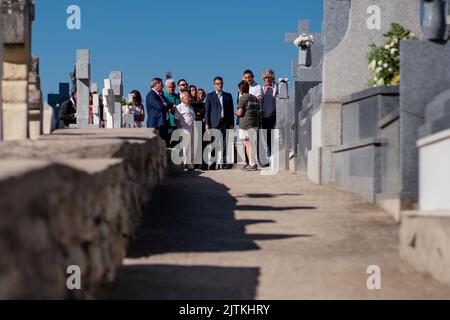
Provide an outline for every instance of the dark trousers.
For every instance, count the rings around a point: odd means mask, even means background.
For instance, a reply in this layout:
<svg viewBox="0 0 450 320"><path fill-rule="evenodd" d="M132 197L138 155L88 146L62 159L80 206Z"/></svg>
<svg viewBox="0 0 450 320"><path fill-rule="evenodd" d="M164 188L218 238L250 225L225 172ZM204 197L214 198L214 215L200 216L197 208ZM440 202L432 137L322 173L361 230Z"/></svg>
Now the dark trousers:
<svg viewBox="0 0 450 320"><path fill-rule="evenodd" d="M224 119L221 119L218 125L215 129L220 130L221 134L222 132L223 140L223 165L226 165L226 150L227 146L226 141L226 133L227 127L225 123ZM215 150L213 150L211 154L211 156L215 157ZM213 168L218 166L216 165L218 164L214 163L210 166L213 167Z"/></svg>
<svg viewBox="0 0 450 320"><path fill-rule="evenodd" d="M158 130L159 135L166 143L166 147L169 147L170 145L170 137L168 129L166 126L161 126L163 127L159 127Z"/></svg>
<svg viewBox="0 0 450 320"><path fill-rule="evenodd" d="M276 117L270 117L268 118L262 118L261 128L267 130L267 134L268 154L269 158L271 156L272 148L271 140L272 136L272 130L275 129L276 123Z"/></svg>

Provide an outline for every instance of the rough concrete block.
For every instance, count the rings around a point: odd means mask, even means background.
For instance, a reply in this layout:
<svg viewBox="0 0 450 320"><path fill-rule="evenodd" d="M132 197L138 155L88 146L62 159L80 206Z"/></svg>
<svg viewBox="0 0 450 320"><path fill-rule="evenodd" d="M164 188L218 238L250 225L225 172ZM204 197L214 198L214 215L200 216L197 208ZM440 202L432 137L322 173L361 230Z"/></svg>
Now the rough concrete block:
<svg viewBox="0 0 450 320"><path fill-rule="evenodd" d="M450 211L444 211L442 212L429 212L424 215L424 212L404 212L401 219L400 236L400 256L414 266L418 271L429 273L436 279L450 286Z"/></svg>

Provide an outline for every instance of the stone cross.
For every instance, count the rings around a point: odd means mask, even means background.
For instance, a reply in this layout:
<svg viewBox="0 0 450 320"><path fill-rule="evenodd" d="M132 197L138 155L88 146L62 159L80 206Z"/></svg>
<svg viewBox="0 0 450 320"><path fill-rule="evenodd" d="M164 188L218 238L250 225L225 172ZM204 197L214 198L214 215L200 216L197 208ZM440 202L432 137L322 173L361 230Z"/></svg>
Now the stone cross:
<svg viewBox="0 0 450 320"><path fill-rule="evenodd" d="M123 85L122 72L120 71L113 71L110 75L111 83L111 87L114 93L115 102L114 109L114 128L121 128L122 124L122 109L123 89Z"/></svg>
<svg viewBox="0 0 450 320"><path fill-rule="evenodd" d="M104 80L104 87L102 91L103 99L103 105L104 109L103 111L104 117L105 122L106 120L106 128L109 129L113 129L114 127L115 100L114 93L114 92L111 87L111 78L110 80L109 78Z"/></svg>
<svg viewBox="0 0 450 320"><path fill-rule="evenodd" d="M308 20L300 20L298 23L299 33L285 33L285 42L289 44L294 44L294 42L297 38L299 36L303 33L309 35L310 24ZM297 64L300 66L304 66L308 67L311 66L311 48L304 50L299 48L299 58ZM321 40L321 33L312 33L315 43Z"/></svg>
<svg viewBox="0 0 450 320"><path fill-rule="evenodd" d="M53 114L55 118L54 120L55 122L55 128L58 129L59 127L59 112L61 104L66 101L70 99L70 88L69 83L59 83L59 93L55 94L52 93L47 95L47 103L51 106L53 110Z"/></svg>
<svg viewBox="0 0 450 320"><path fill-rule="evenodd" d="M90 78L91 74L90 65L90 55L89 50L85 49L78 49L77 52L76 73L77 85L77 128L89 128L89 118L90 96Z"/></svg>
<svg viewBox="0 0 450 320"><path fill-rule="evenodd" d="M23 140L28 138L28 90L29 74L31 58L31 38L32 22L34 19L35 8L32 0L4 0L0 9L2 17L3 47L4 50L3 55L2 112L2 127L4 140Z"/></svg>
<svg viewBox="0 0 450 320"><path fill-rule="evenodd" d="M96 83L92 83L91 86L90 90L92 95L93 102L92 103L92 122L95 128L96 127L100 127L100 100L98 90L98 84Z"/></svg>
<svg viewBox="0 0 450 320"><path fill-rule="evenodd" d="M37 139L42 133L42 122L43 102L40 82L39 69L39 57L32 56L31 69L29 73L28 100L29 118L29 138L33 140Z"/></svg>

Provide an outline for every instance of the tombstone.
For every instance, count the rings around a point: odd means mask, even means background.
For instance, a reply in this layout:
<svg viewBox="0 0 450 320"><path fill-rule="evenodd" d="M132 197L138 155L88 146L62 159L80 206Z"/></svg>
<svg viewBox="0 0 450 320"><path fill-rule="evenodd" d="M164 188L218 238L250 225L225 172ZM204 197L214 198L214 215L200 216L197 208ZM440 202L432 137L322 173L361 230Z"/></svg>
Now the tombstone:
<svg viewBox="0 0 450 320"><path fill-rule="evenodd" d="M77 103L77 125L71 125L71 127L84 128L90 127L89 122L90 96L90 78L91 74L90 65L90 54L89 50L85 49L77 49L77 58L75 71L76 81Z"/></svg>
<svg viewBox="0 0 450 320"><path fill-rule="evenodd" d="M286 135L287 143L291 160L290 167L295 172L297 163L294 159L298 154L298 129L300 120L298 116L303 107L303 99L310 89L320 84L322 73L322 68L323 48L322 37L320 33L312 33L314 40L314 44L306 50L299 48L299 60L293 62L293 76L301 80L295 82L290 101L288 105L287 126L291 131ZM293 44L296 38L302 33L310 35L309 24L309 20L299 20L299 33L287 33L285 36L285 43Z"/></svg>
<svg viewBox="0 0 450 320"><path fill-rule="evenodd" d="M51 107L53 109L54 121L55 125L54 129L58 129L59 127L59 113L60 107L62 103L70 99L70 90L69 83L59 83L59 93L55 94L51 93L47 95L47 102Z"/></svg>
<svg viewBox="0 0 450 320"><path fill-rule="evenodd" d="M0 141L4 140L3 139L2 120L2 88L3 68L3 15L1 10L0 13ZM2 0L0 0L0 8L2 8L3 4L2 5Z"/></svg>
<svg viewBox="0 0 450 320"><path fill-rule="evenodd" d="M401 43L400 56L401 77L402 81L400 87L400 159L401 193L404 202L403 209L412 209L418 198L419 182L419 157L416 142L422 136L433 133L446 127L445 118L449 112L445 103L441 104L437 101L428 108L426 108L435 98L450 87L450 44L418 40L410 40Z"/></svg>
<svg viewBox="0 0 450 320"><path fill-rule="evenodd" d="M98 84L96 83L92 83L91 86L90 90L92 95L92 123L94 127L99 128L100 126L100 99L98 91Z"/></svg>
<svg viewBox="0 0 450 320"><path fill-rule="evenodd" d="M296 152L298 160L298 173L302 175L307 174L307 165L308 159L307 154L311 149L312 145L311 124L311 116L316 112L322 101L322 85L321 85L323 70L323 57L325 53L329 52L335 48L343 38L348 27L350 0L324 0L324 21L322 27L322 35L316 35L316 42L312 48L313 53L312 64L310 68L301 67L296 70L300 81L296 81L294 91L294 95L296 102L296 113L298 113L298 129L296 134L298 145Z"/></svg>
<svg viewBox="0 0 450 320"><path fill-rule="evenodd" d="M114 111L114 128L121 128L122 124L122 107L123 89L123 85L122 72L120 71L113 71L110 75L112 89L114 93L115 102Z"/></svg>
<svg viewBox="0 0 450 320"><path fill-rule="evenodd" d="M42 133L42 122L43 102L40 82L39 69L39 57L32 56L31 69L29 75L28 99L29 119L29 138L33 140L37 139Z"/></svg>
<svg viewBox="0 0 450 320"><path fill-rule="evenodd" d="M350 0L324 0L324 10L323 33L324 53L326 54L333 50L343 39L348 28L350 9Z"/></svg>
<svg viewBox="0 0 450 320"><path fill-rule="evenodd" d="M450 261L448 257L448 246L450 239L450 203L449 199L450 177L450 66L450 43L426 32L424 38L434 41L414 40L402 42L400 53L401 81L400 114L400 166L402 195L406 203L403 209L412 211L403 211L400 231L400 256L413 265L417 270L431 274L437 280L450 284ZM442 30L441 26L445 24L440 17L436 15L436 21L430 21L424 26L425 30L434 24L435 30ZM431 10L428 5L425 10ZM427 17L429 12L424 12ZM416 204L418 199L418 211Z"/></svg>
<svg viewBox="0 0 450 320"><path fill-rule="evenodd" d="M114 127L115 102L114 91L112 90L111 83L111 79L105 79L104 82L104 88L102 92L103 98L103 109L104 119L106 122L106 128L109 129L113 129Z"/></svg>
<svg viewBox="0 0 450 320"><path fill-rule="evenodd" d="M319 85L309 90L302 102L303 109L299 113L298 138L298 173L301 175L306 175L308 166L307 167L308 160L307 153L311 150L312 146L312 138L311 134L312 128L311 118L313 113L319 108L322 101L322 86L320 83Z"/></svg>
<svg viewBox="0 0 450 320"><path fill-rule="evenodd" d="M35 8L32 0L9 0L4 2L1 8L3 33L3 72L2 95L2 127L4 140L22 140L28 138L28 87L31 56L31 28L34 18Z"/></svg>
<svg viewBox="0 0 450 320"><path fill-rule="evenodd" d="M42 134L46 135L51 134L51 133L56 127L56 123L54 115L54 110L49 104L45 103L43 104L42 119Z"/></svg>
<svg viewBox="0 0 450 320"><path fill-rule="evenodd" d="M341 102L344 97L363 90L371 76L368 66L367 55L371 42L379 45L385 42L384 34L390 29L392 23L398 23L409 29L417 35L421 35L420 26L420 1L400 0L395 1L383 0L362 0L350 2L350 19L348 29L342 41L333 49L325 54L323 65L323 101L320 109L313 115L312 124L312 135L315 142L310 153L311 159L308 154L308 171L315 173L314 181L318 183L333 182L333 163L332 148L341 145Z"/></svg>

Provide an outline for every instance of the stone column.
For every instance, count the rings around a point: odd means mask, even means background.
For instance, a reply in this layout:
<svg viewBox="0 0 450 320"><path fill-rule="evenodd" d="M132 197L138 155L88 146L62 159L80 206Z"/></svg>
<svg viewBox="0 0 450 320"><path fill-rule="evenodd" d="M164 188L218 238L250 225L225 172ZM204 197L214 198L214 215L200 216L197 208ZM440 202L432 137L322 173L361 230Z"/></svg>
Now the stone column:
<svg viewBox="0 0 450 320"><path fill-rule="evenodd" d="M4 0L1 9L4 30L3 31L4 51L2 93L3 103L2 122L3 136L4 140L19 140L28 138L28 87L31 56L31 26L34 19L34 4L32 0Z"/></svg>
<svg viewBox="0 0 450 320"><path fill-rule="evenodd" d="M105 122L106 120L106 128L109 129L113 129L114 127L114 113L115 103L114 92L111 87L111 79L105 79L104 82L104 88L102 92L103 98L103 105L104 111L103 110L104 117Z"/></svg>
<svg viewBox="0 0 450 320"><path fill-rule="evenodd" d="M91 86L91 92L93 99L92 105L93 121L93 126L97 128L98 127L100 127L100 103L98 91L98 84L96 83L92 83Z"/></svg>
<svg viewBox="0 0 450 320"><path fill-rule="evenodd" d="M289 169L289 154L290 150L288 145L291 134L291 129L289 126L288 117L290 112L289 107L290 101L288 93L288 82L281 82L279 89L279 94L276 100L277 106L277 119L276 128L280 131L279 162L280 166L279 170L285 170Z"/></svg>
<svg viewBox="0 0 450 320"><path fill-rule="evenodd" d="M29 138L34 140L38 138L42 133L42 123L41 121L43 105L42 94L40 85L39 68L39 57L32 56L31 69L29 74L28 97L28 114L29 120L28 124L29 130Z"/></svg>
<svg viewBox="0 0 450 320"><path fill-rule="evenodd" d="M85 49L77 50L76 75L77 83L77 128L89 128L89 118L90 96L90 55L89 50Z"/></svg>
<svg viewBox="0 0 450 320"><path fill-rule="evenodd" d="M114 92L114 97L115 101L114 108L114 128L121 128L122 126L122 105L123 91L122 72L120 71L113 71L110 75L112 89Z"/></svg>

